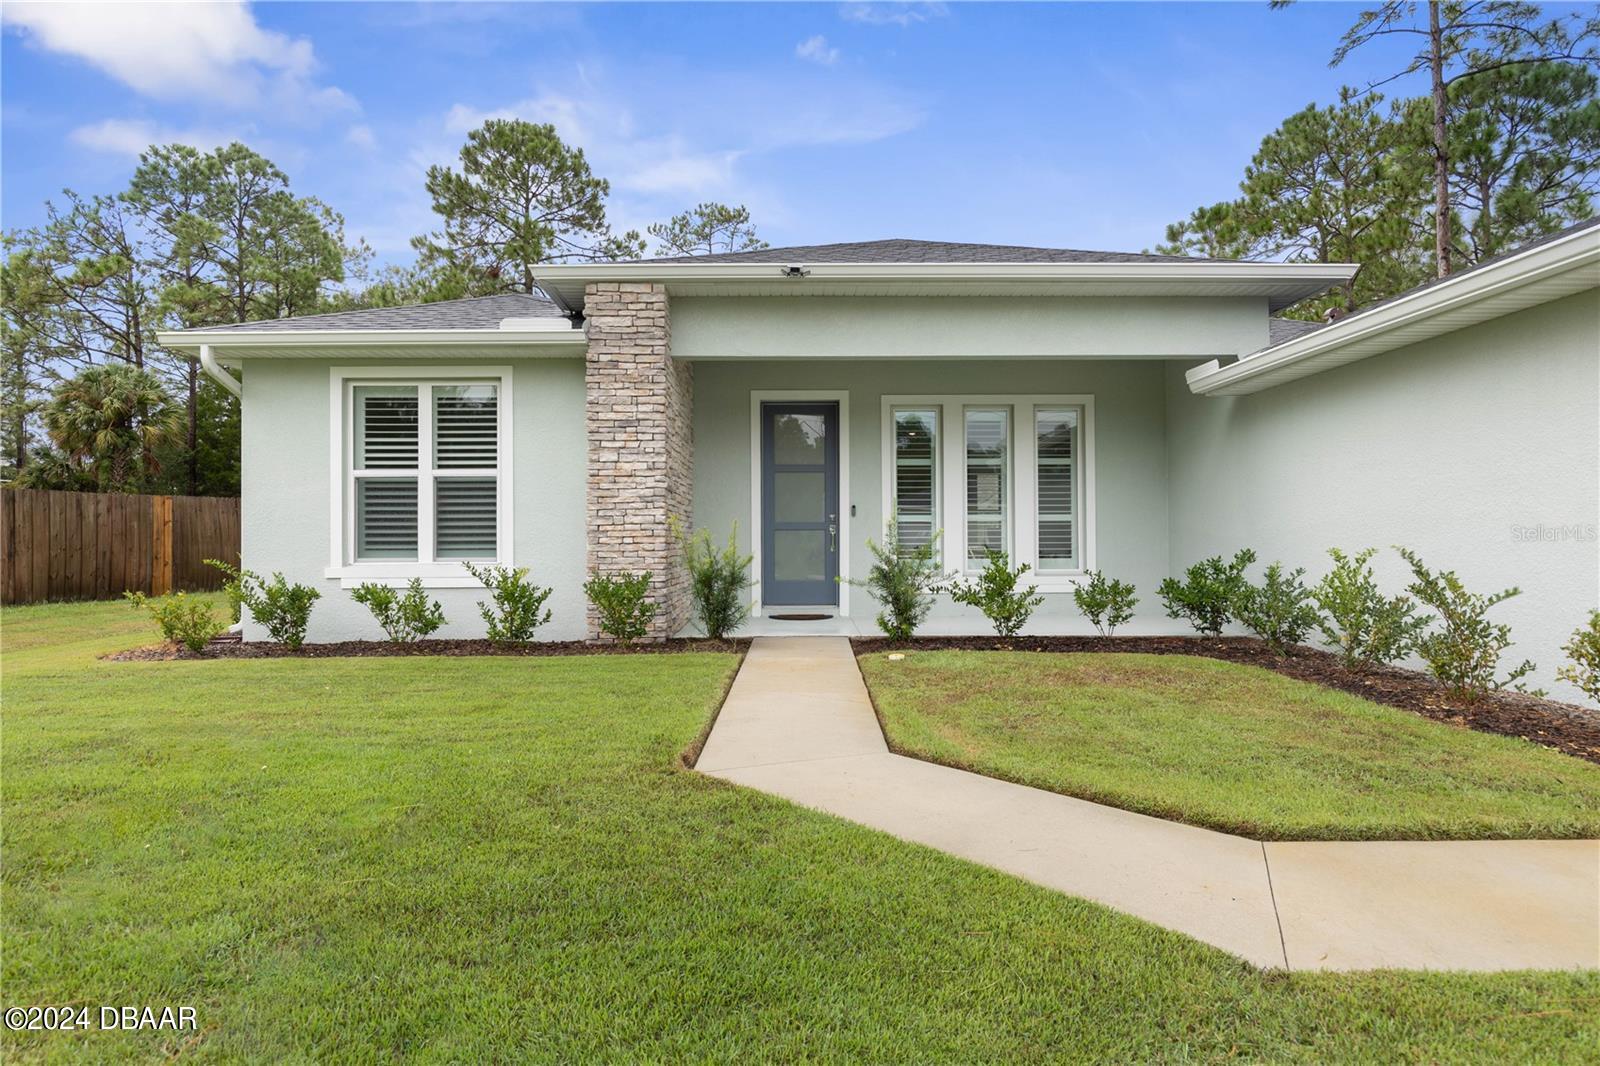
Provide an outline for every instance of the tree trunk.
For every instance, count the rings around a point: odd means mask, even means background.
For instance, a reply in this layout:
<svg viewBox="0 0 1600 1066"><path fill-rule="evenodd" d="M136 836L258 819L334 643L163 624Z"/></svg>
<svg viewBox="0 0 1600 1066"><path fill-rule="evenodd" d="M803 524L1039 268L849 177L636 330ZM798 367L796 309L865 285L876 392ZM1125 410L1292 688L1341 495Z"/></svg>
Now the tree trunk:
<svg viewBox="0 0 1600 1066"><path fill-rule="evenodd" d="M1435 200L1435 246L1438 277L1447 277L1451 272L1450 244L1451 240L1446 109L1447 101L1444 80L1443 36L1440 23L1440 0L1429 0L1430 63L1432 82Z"/></svg>

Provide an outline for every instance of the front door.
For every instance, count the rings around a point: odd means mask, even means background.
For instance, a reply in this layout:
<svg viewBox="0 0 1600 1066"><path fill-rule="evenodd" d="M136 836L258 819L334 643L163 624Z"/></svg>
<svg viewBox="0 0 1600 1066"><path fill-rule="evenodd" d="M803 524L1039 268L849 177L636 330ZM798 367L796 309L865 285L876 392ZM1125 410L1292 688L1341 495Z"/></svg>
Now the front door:
<svg viewBox="0 0 1600 1066"><path fill-rule="evenodd" d="M790 605L821 606L838 604L839 457L838 404L822 402L763 403L761 408L762 546L761 603L770 606Z"/></svg>

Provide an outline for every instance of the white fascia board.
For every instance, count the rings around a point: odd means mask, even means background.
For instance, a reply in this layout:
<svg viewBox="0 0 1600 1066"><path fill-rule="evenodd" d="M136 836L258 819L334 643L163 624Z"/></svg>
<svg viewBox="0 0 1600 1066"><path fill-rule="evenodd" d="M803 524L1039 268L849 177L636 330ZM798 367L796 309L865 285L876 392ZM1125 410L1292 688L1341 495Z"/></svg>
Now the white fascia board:
<svg viewBox="0 0 1600 1066"><path fill-rule="evenodd" d="M1196 279L1228 281L1269 279L1338 282L1350 279L1358 268L1356 264L1328 263L1297 264L1256 262L1186 263L1003 263L847 264L808 263L797 261L808 273L794 279L797 285L808 279L878 281L957 280L990 281L1017 280L1141 280L1164 281ZM784 274L785 264L656 264L619 262L596 264L551 264L537 267L538 280L576 284L612 282L698 282L768 280Z"/></svg>
<svg viewBox="0 0 1600 1066"><path fill-rule="evenodd" d="M1406 326L1419 325L1475 302L1499 296L1571 271L1600 266L1600 231L1590 228L1447 280L1337 321L1324 328L1245 357L1225 367L1215 360L1190 369L1185 375L1192 394L1245 394L1272 386L1271 374L1306 363L1297 377L1317 372L1316 362L1358 341L1376 341L1380 344L1362 358L1450 331L1455 327L1443 322L1437 331L1420 336L1411 334L1383 348L1381 336ZM1352 360L1329 361L1329 368ZM1600 270L1594 280L1600 284Z"/></svg>
<svg viewBox="0 0 1600 1066"><path fill-rule="evenodd" d="M202 345L228 349L235 354L241 354L240 350L304 346L375 347L437 346L463 345L478 348L492 346L539 346L560 347L582 345L586 339L584 331L577 328L555 329L548 328L530 329L484 328L478 329L428 330L198 330L157 332L156 339L161 346L179 350L197 349Z"/></svg>

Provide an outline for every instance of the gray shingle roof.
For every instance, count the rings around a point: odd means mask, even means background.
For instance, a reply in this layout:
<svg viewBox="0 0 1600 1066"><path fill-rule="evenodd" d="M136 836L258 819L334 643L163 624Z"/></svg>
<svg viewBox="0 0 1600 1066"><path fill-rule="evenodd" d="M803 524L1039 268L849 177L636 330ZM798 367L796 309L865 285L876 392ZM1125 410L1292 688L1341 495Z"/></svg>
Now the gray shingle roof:
<svg viewBox="0 0 1600 1066"><path fill-rule="evenodd" d="M1326 323L1322 322L1274 317L1269 317L1269 346L1280 344L1324 327Z"/></svg>
<svg viewBox="0 0 1600 1066"><path fill-rule="evenodd" d="M1190 257L1135 253L1041 248L1020 246L941 242L902 239L771 248L744 252L648 259L645 263L857 264L896 263L934 264L939 263L1053 263L1216 262Z"/></svg>
<svg viewBox="0 0 1600 1066"><path fill-rule="evenodd" d="M404 330L497 329L502 319L517 317L562 318L564 314L551 300L539 295L511 293L414 305L356 310L242 323L208 328L222 331L261 332L316 329L339 330Z"/></svg>

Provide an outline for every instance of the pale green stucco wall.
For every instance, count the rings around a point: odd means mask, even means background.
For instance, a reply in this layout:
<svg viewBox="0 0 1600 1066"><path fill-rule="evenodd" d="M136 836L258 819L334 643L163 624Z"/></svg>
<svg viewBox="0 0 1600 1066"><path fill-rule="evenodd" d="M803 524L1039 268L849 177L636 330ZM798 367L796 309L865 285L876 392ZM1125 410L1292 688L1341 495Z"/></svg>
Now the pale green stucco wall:
<svg viewBox="0 0 1600 1066"><path fill-rule="evenodd" d="M254 359L244 366L242 548L244 566L267 576L276 571L323 592L313 610L309 640L320 641L383 637L367 609L353 602L337 580L323 577L330 558L330 367L393 364L393 360ZM540 634L547 639L580 639L585 635L582 584L585 566L585 413L583 364L578 360L508 360L491 352L463 351L452 363L512 366L512 459L514 486L514 563L531 567L535 581L556 589L548 603L554 619ZM429 593L443 604L448 622L438 637L482 636L483 625L475 604L486 597L483 589L434 589ZM249 625L246 639L267 639L263 630Z"/></svg>
<svg viewBox="0 0 1600 1066"><path fill-rule="evenodd" d="M748 548L751 538L751 392L783 390L849 391L849 497L841 506L857 505L851 528L849 576L860 579L871 562L864 543L868 536L881 540L884 521L881 406L884 395L931 394L1091 394L1095 397L1098 565L1109 573L1136 582L1145 594L1141 619L1129 631L1163 628L1152 592L1165 573L1168 559L1167 460L1164 425L1164 364L1154 361L1058 360L941 361L915 364L884 360L846 361L775 360L742 362L707 361L695 365L695 522L721 540L737 519L741 542ZM1037 629L1090 631L1071 603L1070 593L1057 593L1040 609ZM869 628L875 611L864 590L851 589L851 614ZM933 622L967 618L969 610L940 600Z"/></svg>
<svg viewBox="0 0 1600 1066"><path fill-rule="evenodd" d="M994 297L803 297L679 298L672 302L673 352L677 358L937 358L1085 356L1107 358L1209 357L1248 353L1267 344L1267 303L1264 298Z"/></svg>
<svg viewBox="0 0 1600 1066"><path fill-rule="evenodd" d="M1524 593L1494 610L1519 642L1510 654L1539 662L1538 683L1569 699L1577 692L1553 679L1565 638L1600 601L1600 402L1600 293L1592 290L1254 394L1229 398L1193 397L1183 380L1186 363L1172 365L1167 376L1168 443L1172 490L1171 558L1174 570L1206 555L1251 545L1261 556L1308 568L1313 578L1326 570L1326 548L1380 547L1378 577L1399 592L1405 566L1389 546L1399 544L1418 550L1431 566L1455 569L1470 588L1486 593L1517 584ZM1556 531L1549 540L1517 532L1542 526Z"/></svg>

